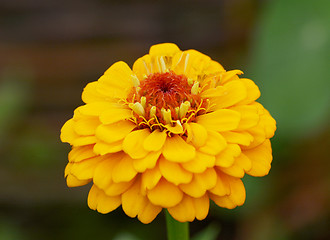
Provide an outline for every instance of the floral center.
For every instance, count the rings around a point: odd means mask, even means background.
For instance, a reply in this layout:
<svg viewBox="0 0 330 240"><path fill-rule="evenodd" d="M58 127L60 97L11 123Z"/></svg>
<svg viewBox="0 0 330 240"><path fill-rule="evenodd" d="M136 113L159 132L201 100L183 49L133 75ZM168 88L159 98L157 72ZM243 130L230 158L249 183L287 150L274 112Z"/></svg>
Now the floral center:
<svg viewBox="0 0 330 240"><path fill-rule="evenodd" d="M183 75L177 75L172 72L167 72L165 73L157 73L149 75L141 84L139 93L140 97L146 97L146 103L161 109L163 108L172 110L180 106L180 104L186 101L191 98L191 87L188 83L187 78Z"/></svg>
<svg viewBox="0 0 330 240"><path fill-rule="evenodd" d="M164 73L153 73L137 84L138 86L133 88L126 101L129 107L133 110L134 116L131 120L141 128L149 128L152 130L158 129L162 130L167 129L172 129L168 131L177 133L182 132L182 125L187 122L194 120L196 116L205 112L208 102L200 97L199 92L199 82L195 81L189 81L186 76L176 74L172 71L168 71Z"/></svg>

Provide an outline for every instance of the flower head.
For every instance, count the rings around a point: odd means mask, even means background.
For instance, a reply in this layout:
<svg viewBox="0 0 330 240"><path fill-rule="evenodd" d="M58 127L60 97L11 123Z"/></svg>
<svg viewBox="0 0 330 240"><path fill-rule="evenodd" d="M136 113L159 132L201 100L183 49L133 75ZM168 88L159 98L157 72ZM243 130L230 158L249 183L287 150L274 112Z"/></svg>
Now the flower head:
<svg viewBox="0 0 330 240"><path fill-rule="evenodd" d="M98 80L87 85L81 95L85 105L76 108L73 118L64 123L61 132L61 140L72 145L65 173L68 187L80 186L92 182L92 186L88 196L89 207L102 213L109 213L121 205L125 213L131 217L137 217L143 223L150 223L163 208L167 208L170 214L177 220L183 222L203 219L208 215L210 198L219 206L231 209L243 204L245 200L245 189L241 179L244 175L261 176L268 174L273 156L269 139L274 135L276 122L264 107L255 101L261 96L259 90L252 80L237 77L243 73L239 70L226 71L222 66L205 55L195 50L182 51L174 44L166 43L152 46L148 54L138 59L134 64L132 70L123 62L114 63Z"/></svg>

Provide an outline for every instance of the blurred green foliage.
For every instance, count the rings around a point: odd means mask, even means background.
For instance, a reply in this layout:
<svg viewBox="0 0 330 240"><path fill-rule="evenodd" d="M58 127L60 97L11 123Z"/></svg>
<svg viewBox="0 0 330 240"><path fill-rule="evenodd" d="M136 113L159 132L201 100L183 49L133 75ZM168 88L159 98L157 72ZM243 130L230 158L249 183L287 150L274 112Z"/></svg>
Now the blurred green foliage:
<svg viewBox="0 0 330 240"><path fill-rule="evenodd" d="M330 111L330 70L330 1L326 0L313 1L305 0L278 0L269 2L264 9L258 23L258 32L254 37L253 46L251 50L252 59L250 73L261 89L261 100L277 121L278 129L276 134L280 138L288 138L292 140L310 135L320 131L329 123Z"/></svg>

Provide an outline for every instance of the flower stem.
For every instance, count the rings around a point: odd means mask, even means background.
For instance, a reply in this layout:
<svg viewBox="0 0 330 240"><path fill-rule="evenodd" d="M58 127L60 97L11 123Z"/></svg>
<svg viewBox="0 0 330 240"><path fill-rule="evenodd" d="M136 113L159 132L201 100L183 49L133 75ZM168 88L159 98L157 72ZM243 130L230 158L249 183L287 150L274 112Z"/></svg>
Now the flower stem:
<svg viewBox="0 0 330 240"><path fill-rule="evenodd" d="M171 216L167 210L165 210L166 219L167 227L167 232L168 240L189 240L189 224L190 223L186 222L183 223L176 220Z"/></svg>

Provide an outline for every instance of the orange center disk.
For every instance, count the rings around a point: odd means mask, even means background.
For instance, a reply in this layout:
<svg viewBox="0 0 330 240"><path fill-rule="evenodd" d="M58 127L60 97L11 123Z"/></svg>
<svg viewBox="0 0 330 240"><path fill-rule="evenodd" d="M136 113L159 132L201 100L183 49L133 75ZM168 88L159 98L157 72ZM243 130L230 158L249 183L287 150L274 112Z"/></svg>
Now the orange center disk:
<svg viewBox="0 0 330 240"><path fill-rule="evenodd" d="M160 109L162 108L169 109L173 109L180 106L180 104L186 101L191 99L191 87L188 83L187 77L183 75L177 75L171 71L172 72L160 73L155 73L148 76L145 80L141 82L139 94L141 98L142 96L146 97L146 103L156 107Z"/></svg>

